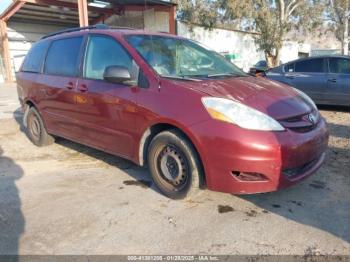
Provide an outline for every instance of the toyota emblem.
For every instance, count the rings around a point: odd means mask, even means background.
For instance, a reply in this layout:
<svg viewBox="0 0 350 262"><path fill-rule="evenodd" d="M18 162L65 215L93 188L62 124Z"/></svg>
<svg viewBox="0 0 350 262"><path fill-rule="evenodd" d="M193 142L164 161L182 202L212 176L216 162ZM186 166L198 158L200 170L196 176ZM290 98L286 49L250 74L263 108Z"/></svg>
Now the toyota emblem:
<svg viewBox="0 0 350 262"><path fill-rule="evenodd" d="M316 120L314 115L313 114L309 114L308 116L308 120L313 124L315 124Z"/></svg>

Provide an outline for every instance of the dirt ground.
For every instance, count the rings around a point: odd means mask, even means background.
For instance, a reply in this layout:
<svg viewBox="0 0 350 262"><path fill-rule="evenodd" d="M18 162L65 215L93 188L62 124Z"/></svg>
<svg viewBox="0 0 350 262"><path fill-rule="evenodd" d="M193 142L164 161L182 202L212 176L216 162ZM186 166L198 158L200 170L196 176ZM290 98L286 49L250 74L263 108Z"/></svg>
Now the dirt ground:
<svg viewBox="0 0 350 262"><path fill-rule="evenodd" d="M170 200L161 195L153 185L147 171L123 159L62 139L49 147L38 148L31 144L23 132L15 91L9 87L0 88L0 254L271 254L296 254L301 255L324 254L350 254L350 109L336 108L322 108L321 112L328 122L331 135L325 165L313 176L291 188L273 193L243 196L237 196L204 190L196 199L176 201Z"/></svg>

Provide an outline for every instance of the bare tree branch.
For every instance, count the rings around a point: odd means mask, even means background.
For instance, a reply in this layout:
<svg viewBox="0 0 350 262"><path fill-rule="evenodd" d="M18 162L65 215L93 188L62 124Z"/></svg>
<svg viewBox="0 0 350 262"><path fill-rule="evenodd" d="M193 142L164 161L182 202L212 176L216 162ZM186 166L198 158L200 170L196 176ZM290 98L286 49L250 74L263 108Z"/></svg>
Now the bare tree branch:
<svg viewBox="0 0 350 262"><path fill-rule="evenodd" d="M295 4L289 9L288 13L288 17L290 17L296 9L297 7L298 9L299 3L297 3Z"/></svg>
<svg viewBox="0 0 350 262"><path fill-rule="evenodd" d="M286 12L286 13L290 13L290 10L293 8L291 7L299 1L297 0L294 0L290 1L291 2L287 5Z"/></svg>
<svg viewBox="0 0 350 262"><path fill-rule="evenodd" d="M280 21L283 23L285 21L286 17L285 18L286 13L285 4L284 0L279 0L279 5Z"/></svg>

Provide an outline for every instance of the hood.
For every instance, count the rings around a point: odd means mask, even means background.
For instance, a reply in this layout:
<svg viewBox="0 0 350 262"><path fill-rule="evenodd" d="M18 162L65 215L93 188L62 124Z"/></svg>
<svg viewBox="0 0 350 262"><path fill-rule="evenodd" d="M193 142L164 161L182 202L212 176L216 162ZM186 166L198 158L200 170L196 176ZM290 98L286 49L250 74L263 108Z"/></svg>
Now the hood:
<svg viewBox="0 0 350 262"><path fill-rule="evenodd" d="M293 88L284 84L269 80L265 78L248 77L229 78L221 80L215 79L216 80L177 82L184 86L201 92L210 96L230 99L241 102L241 103L260 111L276 119L284 119L301 115L306 114L312 111L312 106L305 102Z"/></svg>

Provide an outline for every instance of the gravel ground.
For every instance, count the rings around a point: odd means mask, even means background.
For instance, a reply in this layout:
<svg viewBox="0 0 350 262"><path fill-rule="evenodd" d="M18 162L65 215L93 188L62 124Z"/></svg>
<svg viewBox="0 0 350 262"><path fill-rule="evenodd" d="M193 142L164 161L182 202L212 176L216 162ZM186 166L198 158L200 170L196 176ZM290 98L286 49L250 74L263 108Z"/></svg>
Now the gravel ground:
<svg viewBox="0 0 350 262"><path fill-rule="evenodd" d="M147 171L123 159L61 139L49 147L38 148L30 143L20 128L21 115L18 110L13 89L0 87L0 153L0 254L222 254L293 254L302 255L327 254L350 255L350 109L334 108L323 108L321 112L328 122L331 134L326 163L314 176L291 188L273 193L244 196L237 196L204 190L196 199L176 201L169 200L160 194L153 185Z"/></svg>

